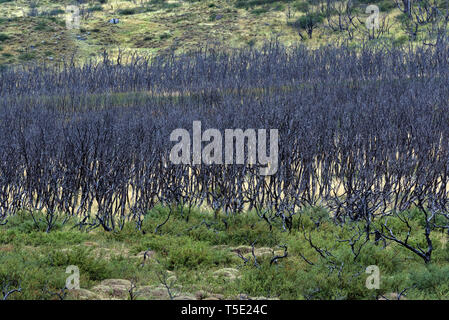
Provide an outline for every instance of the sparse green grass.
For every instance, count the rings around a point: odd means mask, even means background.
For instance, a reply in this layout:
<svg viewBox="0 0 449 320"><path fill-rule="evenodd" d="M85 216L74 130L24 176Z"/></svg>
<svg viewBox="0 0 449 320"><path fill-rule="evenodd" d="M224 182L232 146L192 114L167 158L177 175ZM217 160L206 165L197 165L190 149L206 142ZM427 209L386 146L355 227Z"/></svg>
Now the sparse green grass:
<svg viewBox="0 0 449 320"><path fill-rule="evenodd" d="M11 38L7 35L2 33L0 33L0 42L6 41L7 40Z"/></svg>

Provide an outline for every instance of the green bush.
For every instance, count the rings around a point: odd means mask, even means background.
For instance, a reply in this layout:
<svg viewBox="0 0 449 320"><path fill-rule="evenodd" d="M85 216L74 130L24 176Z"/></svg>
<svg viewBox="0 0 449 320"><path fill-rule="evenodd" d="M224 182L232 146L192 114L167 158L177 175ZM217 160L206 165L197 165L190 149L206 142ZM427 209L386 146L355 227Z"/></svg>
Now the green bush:
<svg viewBox="0 0 449 320"><path fill-rule="evenodd" d="M280 4L277 2L282 2L287 3L293 1L291 0L280 0L282 1L276 0L237 0L236 4L235 2L235 7L238 8L244 8L246 9L251 8L256 6L269 5L275 5Z"/></svg>
<svg viewBox="0 0 449 320"><path fill-rule="evenodd" d="M411 285L418 292L414 294L420 295L420 297L426 296L435 299L449 299L449 266L440 266L433 264L426 266L422 266L418 268L412 270L410 277Z"/></svg>
<svg viewBox="0 0 449 320"><path fill-rule="evenodd" d="M266 13L270 10L268 8L264 7L260 8L257 8L253 9L250 11L252 14L259 15L265 13Z"/></svg>
<svg viewBox="0 0 449 320"><path fill-rule="evenodd" d="M18 251L4 252L0 255L0 285L9 284L11 287L18 288L20 284L22 292L11 295L8 299L48 299L51 297L43 290L57 291L64 287L66 275L65 268L51 267L46 264L45 259L36 252L28 250Z"/></svg>
<svg viewBox="0 0 449 320"><path fill-rule="evenodd" d="M159 39L162 40L169 39L172 35L169 31L165 31L165 32L160 35L159 34Z"/></svg>
<svg viewBox="0 0 449 320"><path fill-rule="evenodd" d="M47 230L47 224L45 219L45 215L39 212L34 212L33 216L27 211L21 211L13 216L9 218L6 227L9 229L15 229L21 233L29 233L37 231L41 231L42 232ZM57 221L55 225L53 226L52 230L59 230L63 227L60 221Z"/></svg>
<svg viewBox="0 0 449 320"><path fill-rule="evenodd" d="M407 43L409 39L410 38L406 35L402 35L398 37L393 40L393 46L398 46L398 47L403 45Z"/></svg>
<svg viewBox="0 0 449 320"><path fill-rule="evenodd" d="M250 264L242 269L242 276L239 280L239 290L251 296L278 297L282 299L301 299L300 291L297 286L296 275L291 266L285 266L284 264L274 267L270 266L269 263L263 263L259 269Z"/></svg>
<svg viewBox="0 0 449 320"><path fill-rule="evenodd" d="M54 16L63 14L66 12L62 9L54 9L50 11L49 14L50 16Z"/></svg>
<svg viewBox="0 0 449 320"><path fill-rule="evenodd" d="M381 12L387 12L395 8L396 8L396 6L394 2L389 0L385 0L379 3L378 2L378 6Z"/></svg>
<svg viewBox="0 0 449 320"><path fill-rule="evenodd" d="M33 53L23 53L18 56L19 60L25 61L29 61L34 59L35 58L35 54Z"/></svg>
<svg viewBox="0 0 449 320"><path fill-rule="evenodd" d="M100 5L94 5L96 6L89 7L88 10L90 12L94 12L103 11L103 7Z"/></svg>
<svg viewBox="0 0 449 320"><path fill-rule="evenodd" d="M214 219L213 213L194 209L188 214L186 209L174 208L169 221L154 235L154 228L166 219L169 211L167 207L158 207L146 214L142 227L143 232L137 232L135 222L126 223L123 229L113 232L106 232L99 229L89 234L73 228L76 221L70 221L65 225L57 224L54 231L45 234L44 214L35 212L36 224L28 212L23 211L10 218L7 224L0 227L0 281L10 281L12 286L20 283L23 289L21 294L13 295L10 299L47 299L54 298L42 289L46 287L53 292L59 291L65 284L67 266L72 265L79 267L82 287L89 288L105 278L138 279L139 283L159 283L155 273L156 266L173 271L187 293L202 287L213 288L210 292L226 294L234 298L237 293L243 293L253 296L277 297L283 299L375 299L380 295L402 292L405 288L408 299L449 299L449 252L440 241L446 234L436 232L433 236L434 246L433 263L425 266L421 259L405 248L391 241L375 244L372 236L369 243L364 244L363 222L347 222L343 225L336 225L325 209L317 207L306 208L294 216L293 229L289 232L283 232L280 223L273 223L273 230L269 230L268 224L252 212L227 216L220 214L218 220ZM268 247L278 250L280 244L287 244L288 256L271 265L271 255L257 257L257 268L250 253L246 264L229 248L233 246L250 245L254 240L256 247ZM409 220L413 230L409 240L411 244L423 246L422 212L414 209L401 213ZM379 290L368 290L365 285L366 277L365 268L373 264L380 268L381 286ZM237 268L241 276L230 283L214 276L214 271L222 268ZM400 238L406 237L407 229L398 218L390 217L388 224ZM357 259L347 241L338 241L352 238L356 230L362 230L361 239L355 245L355 250L361 249ZM155 252L145 265L133 256L149 249ZM303 228L316 247L331 253L325 259L304 239ZM117 247L130 249L126 254L112 254ZM96 247L84 245L85 241L94 241ZM109 253L107 258L100 257L103 252Z"/></svg>
<svg viewBox="0 0 449 320"><path fill-rule="evenodd" d="M299 27L303 29L310 28L308 27L314 26L323 21L323 18L321 14L317 13L309 13L305 15L304 15L297 19L296 24Z"/></svg>

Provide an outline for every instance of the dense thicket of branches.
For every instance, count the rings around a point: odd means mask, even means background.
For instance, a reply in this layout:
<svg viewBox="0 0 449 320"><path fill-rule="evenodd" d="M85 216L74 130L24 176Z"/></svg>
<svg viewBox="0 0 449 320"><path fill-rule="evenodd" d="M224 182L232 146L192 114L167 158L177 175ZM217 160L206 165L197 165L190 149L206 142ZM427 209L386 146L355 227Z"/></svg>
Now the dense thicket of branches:
<svg viewBox="0 0 449 320"><path fill-rule="evenodd" d="M290 229L292 216L305 206L322 206L329 209L336 222L365 220L367 237L374 231L388 239L408 243L397 238L388 225L388 216L416 206L425 214L428 233L435 228L448 228L449 118L449 42L442 41L435 47L406 49L327 47L315 50L298 47L285 48L276 43L269 43L262 49L241 49L233 51L206 49L186 55L167 55L150 59L134 55L125 63L122 57L113 61L105 54L103 61L60 66L36 65L5 70L0 75L0 216L4 219L21 209L42 210L46 213L49 230L59 214L80 217L86 224L101 225L108 231L121 226L128 219L139 221L155 204L183 206L186 216L190 208L204 203L229 214L252 208L270 224L279 220L286 229ZM191 129L194 120L202 121L203 129L250 128L279 129L279 169L274 176L260 176L257 166L229 165L172 165L167 158L173 144L168 137L175 128ZM382 227L371 225L375 216L386 218ZM427 251L418 247L417 251L426 260Z"/></svg>

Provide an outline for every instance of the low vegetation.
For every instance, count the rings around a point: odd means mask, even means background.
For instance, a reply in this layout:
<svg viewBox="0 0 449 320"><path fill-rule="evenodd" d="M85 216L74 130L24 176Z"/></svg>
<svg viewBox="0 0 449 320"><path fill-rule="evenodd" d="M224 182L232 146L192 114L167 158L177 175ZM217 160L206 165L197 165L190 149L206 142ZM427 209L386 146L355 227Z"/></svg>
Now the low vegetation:
<svg viewBox="0 0 449 320"><path fill-rule="evenodd" d="M285 47L275 40L259 47L236 49L209 47L183 54L167 54L153 58L123 54L113 59L105 51L101 61L67 62L62 66L37 64L7 68L0 73L0 225L0 281L5 299L109 299L202 298L341 299L448 299L448 232L449 228L447 176L448 166L448 42L443 39L434 47L328 46L315 50L300 45ZM268 151L277 154L276 170L269 176L260 175L261 164L250 163L246 154L243 164L176 164L167 160L174 142L169 139L174 128L191 129L193 121L201 121L205 128L262 128L279 130L278 150ZM80 270L81 290L65 290L66 268L74 265ZM366 287L367 268L378 267L382 280L377 290Z"/></svg>
<svg viewBox="0 0 449 320"><path fill-rule="evenodd" d="M127 50L151 55L170 50L182 53L210 43L225 43L230 47L242 47L247 45L262 46L267 39L276 38L283 44L288 45L301 41L311 47L342 42L356 45L366 41L381 42L396 46L408 45L408 43L434 45L446 30L449 14L446 0L415 0L410 7L407 0L206 0L194 1L172 0L114 0L102 1L92 0L80 1L58 0L12 0L0 2L0 35L0 42L9 56L0 56L0 64L9 64L23 63L19 56L30 51L36 54L31 59L51 63L60 62L75 57L82 60L99 57L104 50L112 51ZM369 10L368 5L375 5L379 10L378 23L376 29L368 29L366 22L373 12Z"/></svg>

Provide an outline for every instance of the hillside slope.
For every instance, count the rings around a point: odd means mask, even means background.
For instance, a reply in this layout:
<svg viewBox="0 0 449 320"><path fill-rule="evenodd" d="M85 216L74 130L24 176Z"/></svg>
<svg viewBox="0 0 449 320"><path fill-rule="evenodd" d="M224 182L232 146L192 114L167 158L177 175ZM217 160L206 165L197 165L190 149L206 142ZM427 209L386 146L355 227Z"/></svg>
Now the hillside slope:
<svg viewBox="0 0 449 320"><path fill-rule="evenodd" d="M36 60L58 61L73 55L83 58L100 55L103 51L126 50L153 53L161 50L174 49L178 51L186 51L211 42L221 43L229 47L248 45L259 45L268 39L276 38L286 44L302 41L310 46L347 40L351 43L357 43L370 38L385 39L394 44L402 44L410 40L416 41L424 37L429 24L435 25L435 20L420 24L418 30L413 36L410 32L415 26L406 19L394 0L306 0L203 0L195 1L169 0L99 0L60 1L38 0L0 0L0 64L10 64ZM374 3L380 10L379 28L371 36L365 24L367 18L366 7ZM429 8L438 7L444 17L444 7L448 4L443 0L419 0L416 12L424 8L422 1L429 2Z"/></svg>

